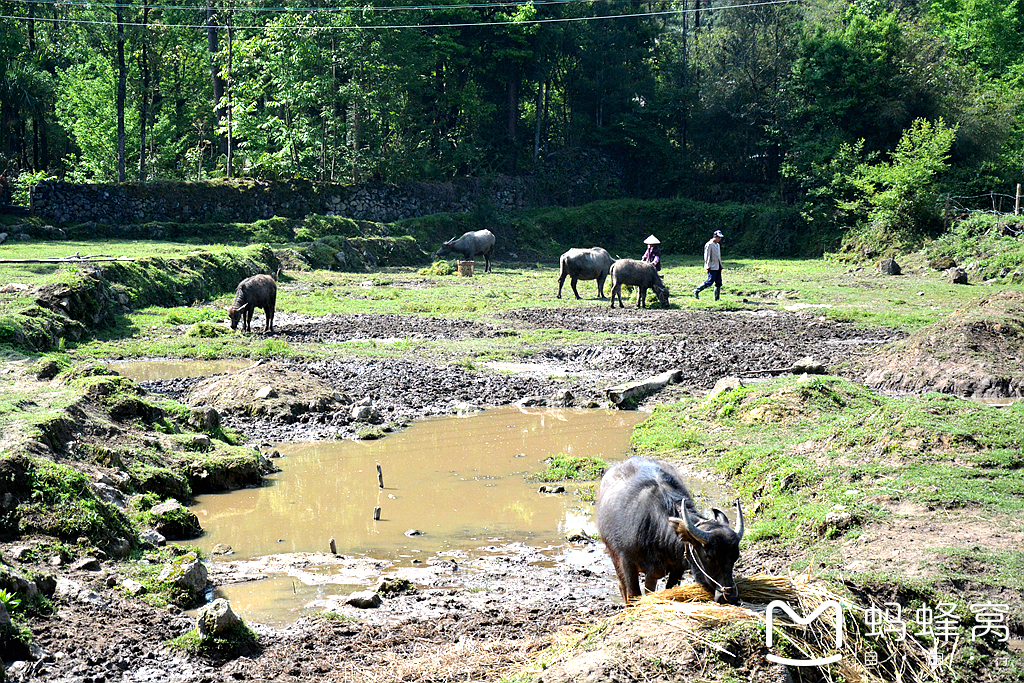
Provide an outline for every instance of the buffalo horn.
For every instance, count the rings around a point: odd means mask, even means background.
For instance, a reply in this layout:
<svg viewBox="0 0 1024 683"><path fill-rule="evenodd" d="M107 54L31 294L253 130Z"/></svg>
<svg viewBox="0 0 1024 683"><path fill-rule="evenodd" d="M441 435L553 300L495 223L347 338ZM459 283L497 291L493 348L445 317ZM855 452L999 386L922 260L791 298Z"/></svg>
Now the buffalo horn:
<svg viewBox="0 0 1024 683"><path fill-rule="evenodd" d="M686 504L681 502L680 506L682 513L682 518L671 517L670 521L677 525L681 524L686 530L691 538L703 545L711 540L711 534L698 528L693 521L689 514Z"/></svg>
<svg viewBox="0 0 1024 683"><path fill-rule="evenodd" d="M745 529L744 518L741 505L739 498L736 499L737 518L737 523L735 532L739 539L742 539Z"/></svg>

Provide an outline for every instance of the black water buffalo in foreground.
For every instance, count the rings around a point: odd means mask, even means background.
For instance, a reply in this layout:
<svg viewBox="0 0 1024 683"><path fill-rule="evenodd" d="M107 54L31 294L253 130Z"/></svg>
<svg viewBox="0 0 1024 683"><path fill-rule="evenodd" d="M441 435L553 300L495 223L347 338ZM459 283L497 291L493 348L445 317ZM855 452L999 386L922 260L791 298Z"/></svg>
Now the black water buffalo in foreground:
<svg viewBox="0 0 1024 683"><path fill-rule="evenodd" d="M610 294L612 308L614 308L616 297L618 297L620 307L624 307L622 302L621 291L622 285L631 285L639 288L637 307L646 307L646 293L649 288L654 290L662 307L667 309L669 293L654 265L650 263L633 259L618 259L611 265L610 272L612 289Z"/></svg>
<svg viewBox="0 0 1024 683"><path fill-rule="evenodd" d="M273 321L276 302L277 285L273 277L263 274L247 278L238 284L233 304L227 309L231 322L231 329L236 329L241 318L244 332L250 332L251 321L255 308L263 308L265 315L265 323L264 332L273 333Z"/></svg>
<svg viewBox="0 0 1024 683"><path fill-rule="evenodd" d="M691 570L696 581L713 594L716 602L738 604L739 598L733 575L733 567L739 555L739 544L744 532L744 523L741 505L737 499L737 523L734 531L723 511L714 508L709 519L698 514L690 493L675 468L665 463L634 457L610 467L602 478L597 495L597 528L613 562L623 600L627 603L640 597L639 573L644 572L644 584L648 591L654 590L658 579L667 576L666 588L676 586L687 569Z"/></svg>
<svg viewBox="0 0 1024 683"><path fill-rule="evenodd" d="M463 233L461 237L451 239L445 242L434 255L437 256L446 256L452 252L460 253L465 260L473 260L478 254L485 257L485 272L491 271L490 260L495 244L495 236L487 229Z"/></svg>
<svg viewBox="0 0 1024 683"><path fill-rule="evenodd" d="M557 298L561 298L563 285L567 277L571 277L571 287L577 299L581 299L576 286L578 280L597 280L599 297L604 299L604 284L614 260L606 250L600 247L593 247L589 249L573 248L562 254L560 258L560 268L559 285Z"/></svg>

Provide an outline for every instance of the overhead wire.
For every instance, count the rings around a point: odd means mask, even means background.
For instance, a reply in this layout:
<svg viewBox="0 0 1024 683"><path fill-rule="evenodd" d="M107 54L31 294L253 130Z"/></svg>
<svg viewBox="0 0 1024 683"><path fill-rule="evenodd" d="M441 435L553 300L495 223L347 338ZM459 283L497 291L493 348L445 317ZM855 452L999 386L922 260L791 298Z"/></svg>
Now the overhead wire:
<svg viewBox="0 0 1024 683"><path fill-rule="evenodd" d="M766 6L795 4L802 0L769 0L764 2L756 2L697 9L664 10L664 11L562 18L473 22L393 24L298 25L269 24L265 25L232 25L235 30L293 30L299 31L320 30L388 30L484 27L517 25L521 26L632 18L671 16L699 12L716 11ZM35 21L46 23L57 23L87 25L103 25L131 27L200 29L209 29L208 24L171 24L155 22L117 22L113 20L94 20L48 17L30 17ZM101 6L109 8L132 8L145 9L146 5L107 4ZM0 15L0 19L25 20L28 16ZM425 8L433 10L448 10L451 6L440 5ZM358 12L363 8L338 8ZM514 5L521 8L529 5ZM420 8L409 8L410 12ZM243 9L239 8L218 8L223 9Z"/></svg>

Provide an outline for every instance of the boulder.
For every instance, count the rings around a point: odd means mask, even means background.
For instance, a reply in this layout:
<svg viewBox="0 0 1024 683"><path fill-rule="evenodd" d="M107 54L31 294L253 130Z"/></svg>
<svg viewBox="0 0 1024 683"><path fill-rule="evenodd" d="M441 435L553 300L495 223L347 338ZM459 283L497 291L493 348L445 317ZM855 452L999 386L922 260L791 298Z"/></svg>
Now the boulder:
<svg viewBox="0 0 1024 683"><path fill-rule="evenodd" d="M882 274L895 276L901 274L901 268L895 260L894 258L888 258L879 262L878 269Z"/></svg>
<svg viewBox="0 0 1024 683"><path fill-rule="evenodd" d="M708 401L727 391L731 391L743 387L744 385L739 377L731 376L733 377L725 377L718 380L713 388L706 397Z"/></svg>
<svg viewBox="0 0 1024 683"><path fill-rule="evenodd" d="M189 426L198 431L208 432L217 429L220 425L220 414L216 409L207 406L192 408L187 422Z"/></svg>
<svg viewBox="0 0 1024 683"><path fill-rule="evenodd" d="M164 567L157 579L161 582L171 582L176 586L187 591L190 597L195 600L201 597L206 589L208 573L206 568L202 561L190 554L176 559Z"/></svg>
<svg viewBox="0 0 1024 683"><path fill-rule="evenodd" d="M202 533L202 528L197 516L176 500L170 499L150 509L155 530L167 540L186 540L199 537Z"/></svg>
<svg viewBox="0 0 1024 683"><path fill-rule="evenodd" d="M212 637L224 636L242 624L242 620L234 613L226 599L218 598L200 608L197 614L197 625L200 636L204 639Z"/></svg>
<svg viewBox="0 0 1024 683"><path fill-rule="evenodd" d="M812 357L805 357L793 363L790 372L793 374L825 374L826 370L825 366L821 363L817 361Z"/></svg>
<svg viewBox="0 0 1024 683"><path fill-rule="evenodd" d="M946 271L947 276L950 284L968 284L968 278L967 273L962 267L953 267Z"/></svg>
<svg viewBox="0 0 1024 683"><path fill-rule="evenodd" d="M139 540L144 545L162 546L166 545L166 538L164 536L154 529L147 529L139 533Z"/></svg>
<svg viewBox="0 0 1024 683"><path fill-rule="evenodd" d="M933 269L942 271L946 271L958 265L953 258L946 256L933 258L928 262L928 266Z"/></svg>
<svg viewBox="0 0 1024 683"><path fill-rule="evenodd" d="M370 609L379 607L382 602L380 595L373 591L361 591L352 594L346 599L345 604L361 609Z"/></svg>

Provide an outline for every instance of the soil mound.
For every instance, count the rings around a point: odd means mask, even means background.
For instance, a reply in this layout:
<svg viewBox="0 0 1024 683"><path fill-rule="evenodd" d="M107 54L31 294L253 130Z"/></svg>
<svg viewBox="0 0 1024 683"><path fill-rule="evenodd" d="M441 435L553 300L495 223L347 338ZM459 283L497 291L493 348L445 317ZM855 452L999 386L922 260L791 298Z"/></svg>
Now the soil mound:
<svg viewBox="0 0 1024 683"><path fill-rule="evenodd" d="M287 423L295 422L298 417L308 412L328 412L340 409L343 405L352 403L352 399L336 391L328 384L306 374L291 370L278 363L260 363L236 373L212 377L195 384L188 393L187 403L194 406L209 406L223 414L267 418Z"/></svg>
<svg viewBox="0 0 1024 683"><path fill-rule="evenodd" d="M954 311L947 318L915 332L905 339L891 344L862 364L864 383L876 389L896 392L917 393L931 391L976 398L1007 398L1024 396L1024 292L1002 291L973 305Z"/></svg>

